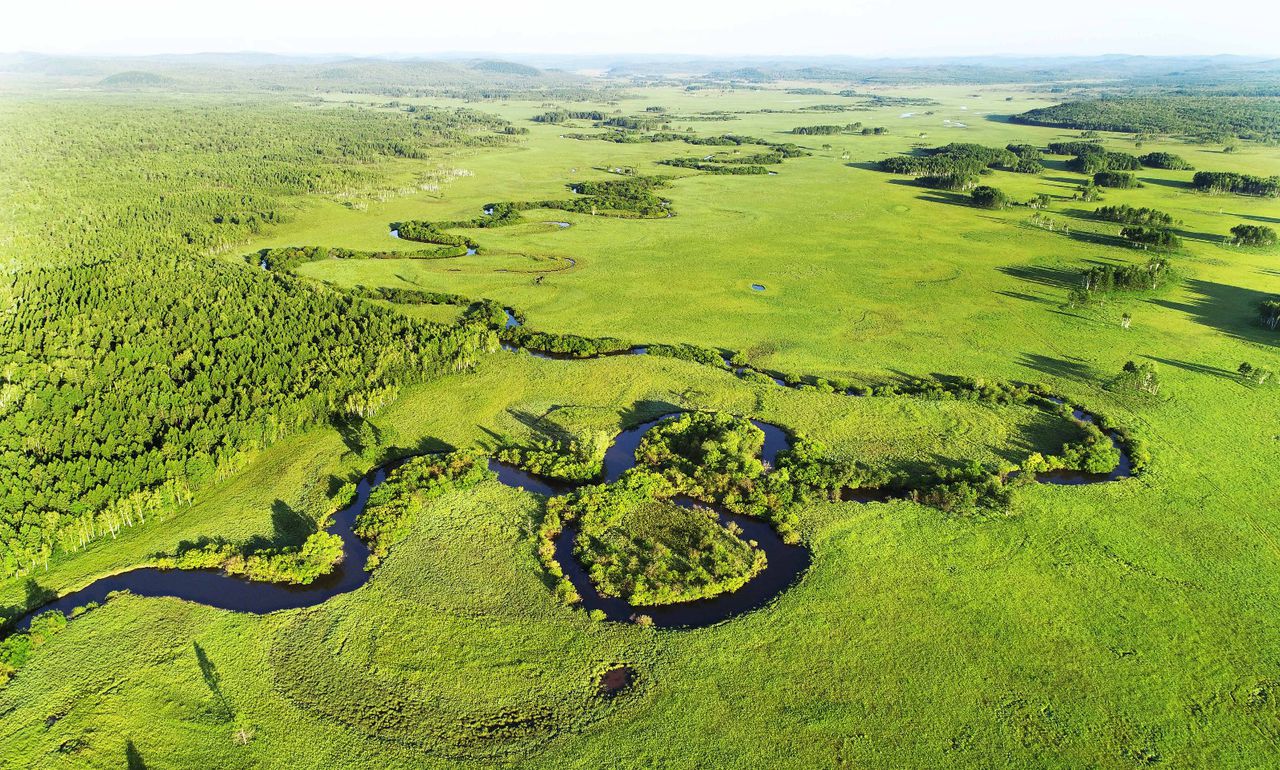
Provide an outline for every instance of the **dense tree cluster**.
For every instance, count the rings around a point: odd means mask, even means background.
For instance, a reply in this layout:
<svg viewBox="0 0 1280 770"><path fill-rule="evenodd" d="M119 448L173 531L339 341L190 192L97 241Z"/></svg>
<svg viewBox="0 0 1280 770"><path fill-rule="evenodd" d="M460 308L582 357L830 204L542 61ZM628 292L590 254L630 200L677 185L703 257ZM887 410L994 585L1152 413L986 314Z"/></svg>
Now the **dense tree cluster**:
<svg viewBox="0 0 1280 770"><path fill-rule="evenodd" d="M1121 171L1101 171L1094 174L1092 179L1093 183L1099 187L1122 189L1129 189L1138 187L1139 183L1136 177L1133 173Z"/></svg>
<svg viewBox="0 0 1280 770"><path fill-rule="evenodd" d="M1133 245L1143 248L1151 248L1165 250L1179 248L1182 244L1181 239L1167 229L1160 227L1127 226L1121 230L1120 236Z"/></svg>
<svg viewBox="0 0 1280 770"><path fill-rule="evenodd" d="M245 260L266 270L279 271L290 271L305 263L332 259L349 260L372 259L434 259L454 257L466 254L467 249L464 244L447 248L409 251L364 251L333 247L281 247L265 249L245 256Z"/></svg>
<svg viewBox="0 0 1280 770"><path fill-rule="evenodd" d="M880 171L916 176L923 185L945 189L960 190L970 189L976 183L977 177L991 169L1000 169L1022 173L1039 173L1044 169L1038 161L1028 158L1023 158L1007 148L993 148L971 143L954 143L926 150L922 154L892 156L879 162Z"/></svg>
<svg viewBox="0 0 1280 770"><path fill-rule="evenodd" d="M1261 323L1269 329L1274 330L1280 327L1280 299L1268 299L1259 303L1259 319Z"/></svg>
<svg viewBox="0 0 1280 770"><path fill-rule="evenodd" d="M798 135L834 135L859 132L865 135L882 134L886 131L883 127L864 128L860 121L843 125L826 124L822 125L801 126L791 129L790 133Z"/></svg>
<svg viewBox="0 0 1280 770"><path fill-rule="evenodd" d="M427 157L431 147L474 143L461 112L405 114L365 110L245 104L229 107L80 101L20 105L5 118L22 121L23 131L2 131L5 189L15 191L14 174L43 206L10 206L17 235L11 241L19 263L6 282L9 301L0 336L0 477L0 575L33 570L54 555L173 511L201 486L234 468L248 453L292 432L345 413L369 414L407 383L465 365L493 342L489 329L436 327L279 273L209 258L208 253L228 247L281 217L278 199L299 193L359 192L379 178L371 167L385 157Z"/></svg>
<svg viewBox="0 0 1280 770"><path fill-rule="evenodd" d="M1021 144L1011 143L1006 146L1006 149L1013 153L1019 158L1025 160L1038 162L1042 160L1042 154L1040 149L1034 145L1022 143Z"/></svg>
<svg viewBox="0 0 1280 770"><path fill-rule="evenodd" d="M1143 166L1151 168L1171 170L1193 170L1193 166L1179 155L1166 152L1153 152L1142 155L1139 159Z"/></svg>
<svg viewBox="0 0 1280 770"><path fill-rule="evenodd" d="M1123 365L1121 372L1111 383L1112 388L1124 391L1133 391L1150 395L1158 395L1161 385L1159 374L1154 364L1148 361L1140 363L1130 360Z"/></svg>
<svg viewBox="0 0 1280 770"><path fill-rule="evenodd" d="M1137 157L1126 153L1106 151L1100 149L1095 152L1088 152L1078 155L1069 162L1068 167L1077 173L1092 174L1102 171L1133 171L1141 169L1142 165ZM1085 145L1096 147L1098 145Z"/></svg>
<svg viewBox="0 0 1280 770"><path fill-rule="evenodd" d="M587 337L571 334L536 331L523 326L506 329L501 333L503 341L514 347L570 358L584 358L607 354L625 352L632 347L631 343L613 337Z"/></svg>
<svg viewBox="0 0 1280 770"><path fill-rule="evenodd" d="M1267 197L1280 197L1280 175L1265 178L1253 175L1225 172L1198 171L1193 177L1192 184L1199 191L1214 193L1232 193L1244 195Z"/></svg>
<svg viewBox="0 0 1280 770"><path fill-rule="evenodd" d="M478 249L480 244L466 236L445 233L441 230L441 226L450 226L450 222L443 225L421 220L409 220L394 223L393 226L399 238L406 240L425 243L431 243L455 248L467 249Z"/></svg>
<svg viewBox="0 0 1280 770"><path fill-rule="evenodd" d="M1277 235L1275 230L1269 226L1241 224L1231 227L1232 243L1237 245L1254 246L1271 246L1277 244Z"/></svg>
<svg viewBox="0 0 1280 770"><path fill-rule="evenodd" d="M1103 220L1125 224L1167 228L1173 226L1179 222L1170 215L1152 208L1144 207L1135 208L1127 204L1116 206L1108 206L1100 207L1094 211L1094 216Z"/></svg>
<svg viewBox="0 0 1280 770"><path fill-rule="evenodd" d="M659 164L716 174L735 175L764 175L769 173L769 169L762 165L743 165L722 161L706 160L698 158L677 158L657 161Z"/></svg>
<svg viewBox="0 0 1280 770"><path fill-rule="evenodd" d="M1199 136L1235 135L1244 138L1262 139L1280 136L1280 108L1274 99L1218 96L1162 95L1146 97L1117 97L1069 102L1049 107L1035 109L1009 118L1016 123L1082 130L1100 130L1139 133L1181 133Z"/></svg>
<svg viewBox="0 0 1280 770"><path fill-rule="evenodd" d="M600 121L605 120L606 116L604 112L593 110L575 110L557 109L545 112L535 116L531 119L535 122L556 124L571 120L585 120Z"/></svg>
<svg viewBox="0 0 1280 770"><path fill-rule="evenodd" d="M983 185L974 188L971 193L971 197L974 205L984 208L993 209L999 209L1007 207L1009 204L1008 196L1002 191L997 188L991 186Z"/></svg>
<svg viewBox="0 0 1280 770"><path fill-rule="evenodd" d="M1049 142L1047 148L1049 153L1055 155L1069 155L1078 156L1106 152L1099 140L1074 140L1063 142Z"/></svg>
<svg viewBox="0 0 1280 770"><path fill-rule="evenodd" d="M459 320L462 324L479 326L500 331L506 324L506 312L501 304L489 299L474 300L460 294L408 288L379 286L375 287L355 286L344 291L353 296L383 301L396 304L452 305L464 308Z"/></svg>
<svg viewBox="0 0 1280 770"><path fill-rule="evenodd" d="M1083 288L1089 293L1107 293L1117 291L1147 291L1159 288L1166 284L1172 276L1172 269L1169 260L1156 256L1143 265L1099 265L1088 268L1081 273Z"/></svg>

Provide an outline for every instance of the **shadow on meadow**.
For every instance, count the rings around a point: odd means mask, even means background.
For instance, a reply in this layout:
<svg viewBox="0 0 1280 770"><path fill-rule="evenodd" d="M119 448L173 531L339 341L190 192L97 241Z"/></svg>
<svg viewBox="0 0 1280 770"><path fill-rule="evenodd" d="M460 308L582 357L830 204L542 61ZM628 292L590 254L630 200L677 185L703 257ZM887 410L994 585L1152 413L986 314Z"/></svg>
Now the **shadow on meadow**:
<svg viewBox="0 0 1280 770"><path fill-rule="evenodd" d="M1172 188L1180 190L1194 190L1192 184L1188 181L1163 179L1156 177L1139 177L1139 183L1147 184Z"/></svg>
<svg viewBox="0 0 1280 770"><path fill-rule="evenodd" d="M210 537L204 536L191 540L180 540L173 552L178 556L194 551L200 551L213 547L233 546L238 553L246 555L265 550L298 547L309 536L317 531L316 519L290 506L282 500L276 499L271 505L272 535L255 535L243 541L232 541L223 537ZM158 557L169 556L168 552L158 552L152 556Z"/></svg>
<svg viewBox="0 0 1280 770"><path fill-rule="evenodd" d="M1167 358L1143 354L1142 357L1156 363L1184 370L1189 372L1231 380L1239 381L1239 374L1235 371L1211 365L1197 363L1183 360Z"/></svg>
<svg viewBox="0 0 1280 770"><path fill-rule="evenodd" d="M1016 363L1041 374L1064 380L1085 384L1097 384L1101 379L1096 370L1083 359L1070 356L1058 358L1037 353L1021 353Z"/></svg>
<svg viewBox="0 0 1280 770"><path fill-rule="evenodd" d="M1013 278L1042 286L1064 290L1080 284L1080 276L1078 270L1056 267L1029 265L1011 265L998 267L998 271Z"/></svg>
<svg viewBox="0 0 1280 770"><path fill-rule="evenodd" d="M125 766L126 770L146 770L147 766L140 753L131 739L125 740Z"/></svg>
<svg viewBox="0 0 1280 770"><path fill-rule="evenodd" d="M1280 218L1276 217L1268 217L1264 216L1239 213L1234 213L1229 215L1230 216L1236 217L1248 220L1272 224L1280 224Z"/></svg>
<svg viewBox="0 0 1280 770"><path fill-rule="evenodd" d="M1174 228L1173 232L1180 237L1186 239L1218 244L1225 243L1228 239L1227 235L1220 233L1213 233L1193 231L1181 228Z"/></svg>
<svg viewBox="0 0 1280 770"><path fill-rule="evenodd" d="M1237 339L1265 345L1280 345L1280 332L1265 329L1258 321L1258 305L1276 294L1197 279L1190 279L1185 283L1192 295L1188 302L1159 299L1146 300L1152 304L1185 313L1193 317L1195 321Z"/></svg>
<svg viewBox="0 0 1280 770"><path fill-rule="evenodd" d="M1003 290L997 290L996 294L1010 298L1043 305L1056 306L1061 303L1053 299L1047 295L1033 295L1022 292Z"/></svg>
<svg viewBox="0 0 1280 770"><path fill-rule="evenodd" d="M0 630L4 629L9 622L14 622L30 608L41 606L57 599L57 592L40 585L36 579L28 577L23 583L24 600L14 605L0 607Z"/></svg>

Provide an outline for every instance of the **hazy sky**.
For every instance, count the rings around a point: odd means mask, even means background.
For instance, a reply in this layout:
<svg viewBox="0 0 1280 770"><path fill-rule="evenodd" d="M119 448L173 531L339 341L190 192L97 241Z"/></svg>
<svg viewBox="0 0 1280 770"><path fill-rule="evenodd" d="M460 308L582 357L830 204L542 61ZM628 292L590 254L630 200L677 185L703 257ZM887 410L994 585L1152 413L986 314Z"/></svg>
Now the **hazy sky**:
<svg viewBox="0 0 1280 770"><path fill-rule="evenodd" d="M288 53L423 54L456 51L523 53L643 53L892 56L976 54L1218 54L1280 55L1280 3L1275 0L1217 0L1208 4L1181 0L1071 0L1054 4L1029 0L713 0L477 0L285 0L11 0L0 14L0 50L69 53L176 53L249 50Z"/></svg>

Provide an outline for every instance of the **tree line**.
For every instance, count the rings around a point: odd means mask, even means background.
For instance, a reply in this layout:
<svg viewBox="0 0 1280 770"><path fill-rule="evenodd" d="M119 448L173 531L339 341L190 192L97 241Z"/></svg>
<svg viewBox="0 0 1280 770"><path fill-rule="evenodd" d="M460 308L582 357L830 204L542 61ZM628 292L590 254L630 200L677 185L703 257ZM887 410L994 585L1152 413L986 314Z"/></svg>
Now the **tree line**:
<svg viewBox="0 0 1280 770"><path fill-rule="evenodd" d="M1201 192L1220 193L1231 193L1245 195L1267 197L1280 197L1280 175L1265 178L1253 175L1228 172L1199 171L1193 176L1192 185Z"/></svg>
<svg viewBox="0 0 1280 770"><path fill-rule="evenodd" d="M1144 97L1108 97L1100 99L1072 101L1011 116L1010 120L1016 123L1082 130L1112 131L1135 133L1179 133L1214 139L1224 136L1236 136L1247 139L1270 140L1280 135L1280 113L1272 99L1213 95L1164 95Z"/></svg>

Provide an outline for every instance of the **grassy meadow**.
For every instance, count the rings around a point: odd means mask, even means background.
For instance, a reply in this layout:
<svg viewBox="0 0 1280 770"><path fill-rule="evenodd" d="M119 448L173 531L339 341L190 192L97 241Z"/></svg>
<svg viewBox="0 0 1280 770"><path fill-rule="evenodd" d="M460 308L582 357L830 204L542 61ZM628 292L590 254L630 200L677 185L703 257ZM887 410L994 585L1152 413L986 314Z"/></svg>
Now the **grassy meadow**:
<svg viewBox="0 0 1280 770"><path fill-rule="evenodd" d="M815 503L800 512L800 532L815 558L804 579L766 608L705 629L664 631L598 621L556 604L535 550L542 500L491 482L432 502L364 587L314 607L254 617L168 599L117 598L70 623L0 689L0 767L335 767L988 768L1271 767L1280 748L1280 483L1280 387L1244 385L1235 373L1240 362L1280 369L1280 334L1257 325L1254 303L1280 291L1280 248L1248 249L1224 243L1233 224L1280 223L1280 201L1194 192L1189 171L1140 170L1141 189L1105 191L1100 205L1071 200L1083 177L1048 155L1042 176L997 172L983 179L1021 202L1047 192L1055 231L1033 226L1026 206L990 212L875 169L874 161L921 146L1060 142L1078 133L1010 124L1004 116L1056 101L1012 87L884 88L879 93L938 102L843 112L799 111L840 97L788 93L781 87L723 92L640 87L606 111L665 107L675 131L746 134L811 149L759 176L706 175L655 163L725 149L673 143L622 144L561 138L591 127L530 123L542 101L481 104L530 132L508 147L442 149L434 158L388 164L388 179L412 180L420 170L466 170L434 188L353 206L318 196L295 199L290 219L220 257L235 262L256 249L300 244L379 250L416 247L389 236L392 221L471 219L490 201L567 198L569 181L610 178L611 166L673 175L671 219L627 220L552 210L523 212L528 224L469 231L486 253L444 260L330 260L302 265L299 275L333 284L422 288L496 300L521 310L535 330L739 350L759 368L868 382L929 374L1040 382L1133 430L1153 455L1143 475L1106 485L1021 487L1007 515L960 519L914 503ZM584 436L609 433L677 408L719 409L775 423L879 469L973 461L1014 463L1074 439L1074 425L1029 408L898 397L854 398L746 382L726 372L656 356L560 361L498 351L469 371L411 387L371 418L372 444L319 427L258 452L179 512L55 561L47 572L0 582L0 607L36 591L65 592L200 538L300 537L279 527L279 508L314 514L336 486L387 458L425 450L526 441L544 419ZM1081 267L1146 260L1085 212L1120 203L1157 208L1181 219L1176 286L1067 308L1067 293ZM1178 153L1198 169L1280 175L1280 149L1244 142L1231 154L1215 146L1103 133L1108 150ZM1129 394L1106 387L1127 360L1155 363L1163 384L1158 396ZM791 127L855 122L888 128L884 135L790 136ZM635 685L609 698L598 691L599 674L618 663L635 667ZM454 321L457 307L387 305L430 321ZM735 120L681 120L714 110L738 113Z"/></svg>

